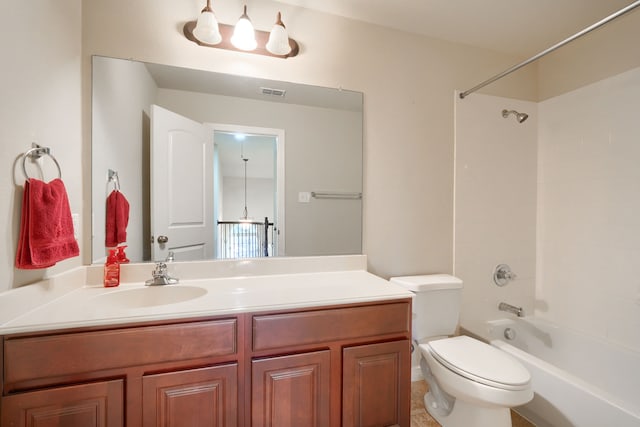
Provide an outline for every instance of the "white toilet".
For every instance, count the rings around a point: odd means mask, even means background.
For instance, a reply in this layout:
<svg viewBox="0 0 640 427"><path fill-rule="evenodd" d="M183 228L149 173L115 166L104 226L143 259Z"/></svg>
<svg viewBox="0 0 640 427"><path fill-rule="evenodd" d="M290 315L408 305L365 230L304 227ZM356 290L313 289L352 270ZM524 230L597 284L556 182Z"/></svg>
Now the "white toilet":
<svg viewBox="0 0 640 427"><path fill-rule="evenodd" d="M429 392L424 396L425 409L444 427L511 427L510 408L525 404L533 398L530 374L525 367L510 355L488 344L467 336L450 337L456 330L459 318L462 283L461 279L445 274L395 277L389 280L406 288L414 293L413 306L413 336L421 353L420 364L422 373L429 386Z"/></svg>

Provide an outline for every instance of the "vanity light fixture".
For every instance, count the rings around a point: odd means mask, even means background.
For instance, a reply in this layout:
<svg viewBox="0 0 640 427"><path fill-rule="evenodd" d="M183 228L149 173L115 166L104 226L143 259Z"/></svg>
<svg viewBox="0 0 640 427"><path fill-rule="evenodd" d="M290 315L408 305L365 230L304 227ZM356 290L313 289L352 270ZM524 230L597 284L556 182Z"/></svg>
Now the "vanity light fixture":
<svg viewBox="0 0 640 427"><path fill-rule="evenodd" d="M196 21L187 22L184 26L183 31L186 38L202 46L234 50L282 58L295 57L299 52L299 47L296 41L289 37L280 12L278 12L275 24L270 32L255 30L247 14L247 8L245 4L243 13L235 26L219 23L211 6L211 0L207 0L207 4Z"/></svg>

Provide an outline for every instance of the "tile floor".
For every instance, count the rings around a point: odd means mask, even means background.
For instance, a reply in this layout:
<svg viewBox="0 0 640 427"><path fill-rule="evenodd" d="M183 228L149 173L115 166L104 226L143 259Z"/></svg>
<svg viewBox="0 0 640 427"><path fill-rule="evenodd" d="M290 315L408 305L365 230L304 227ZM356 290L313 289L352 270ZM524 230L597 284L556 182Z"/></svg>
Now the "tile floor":
<svg viewBox="0 0 640 427"><path fill-rule="evenodd" d="M417 381L412 383L411 390L411 427L440 427L440 424L435 421L425 410L423 401L423 397L427 390L427 384L423 381ZM513 427L536 427L516 413L512 411L512 421Z"/></svg>

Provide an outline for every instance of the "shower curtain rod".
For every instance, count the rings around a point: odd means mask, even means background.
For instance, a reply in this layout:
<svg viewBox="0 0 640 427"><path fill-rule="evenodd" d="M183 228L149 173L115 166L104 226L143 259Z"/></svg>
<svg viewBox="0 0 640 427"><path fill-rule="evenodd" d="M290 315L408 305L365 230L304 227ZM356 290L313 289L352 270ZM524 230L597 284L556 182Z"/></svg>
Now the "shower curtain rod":
<svg viewBox="0 0 640 427"><path fill-rule="evenodd" d="M459 97L463 99L470 94L498 80L527 65L580 37L600 27L622 15L640 6L640 0L639 0L616 12L588 27L568 38L558 43L522 62L488 79L472 88L460 93Z"/></svg>

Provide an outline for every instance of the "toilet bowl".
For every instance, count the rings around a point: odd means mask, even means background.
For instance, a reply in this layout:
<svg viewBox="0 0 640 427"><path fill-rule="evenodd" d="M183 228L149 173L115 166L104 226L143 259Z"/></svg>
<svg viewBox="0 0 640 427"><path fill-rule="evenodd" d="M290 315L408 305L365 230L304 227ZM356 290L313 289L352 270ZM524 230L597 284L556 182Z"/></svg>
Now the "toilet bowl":
<svg viewBox="0 0 640 427"><path fill-rule="evenodd" d="M455 399L450 410L440 408L438 404L438 396L425 396L425 405L430 414L444 427L467 426L511 426L510 408L527 403L533 398L530 373L519 362L500 350L478 340L464 336L421 343L419 349L439 388L434 388L433 393L444 392Z"/></svg>
<svg viewBox="0 0 640 427"><path fill-rule="evenodd" d="M522 364L510 355L479 340L467 336L447 337L454 333L458 322L462 282L453 276L445 275L426 275L391 278L391 280L414 292L413 311L413 336L421 355L420 368L430 390L424 397L426 410L444 427L511 427L510 408L524 404L533 398L530 374Z"/></svg>

